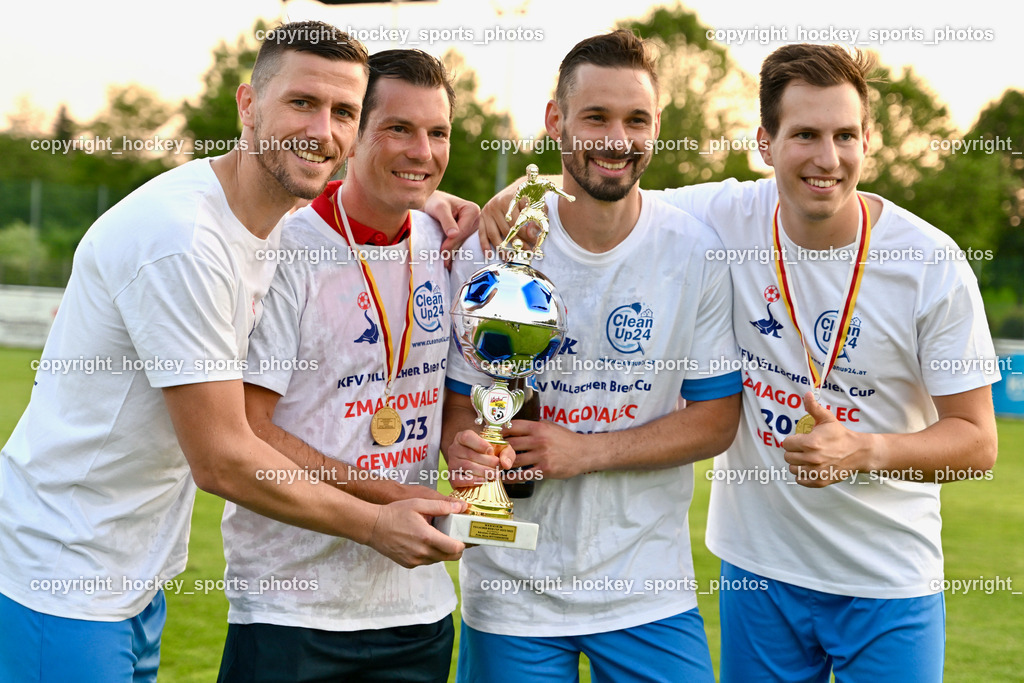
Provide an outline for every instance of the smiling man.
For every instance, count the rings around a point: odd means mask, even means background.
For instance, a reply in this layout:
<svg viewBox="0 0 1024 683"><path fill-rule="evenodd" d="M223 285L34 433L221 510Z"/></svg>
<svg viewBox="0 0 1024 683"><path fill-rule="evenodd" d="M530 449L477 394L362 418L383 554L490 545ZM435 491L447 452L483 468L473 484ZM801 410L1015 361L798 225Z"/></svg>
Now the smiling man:
<svg viewBox="0 0 1024 683"><path fill-rule="evenodd" d="M332 254L334 258L300 261L279 270L264 301L264 316L251 336L245 381L247 414L254 431L274 447L314 471L331 473L329 485L379 503L412 497L436 497L443 384L449 334L447 269L439 253L444 235L439 225L419 210L438 185L448 164L454 92L441 61L419 50L390 50L373 55L358 135L343 183L330 183L325 192L285 221L281 248L299 253ZM353 540L295 528L229 503L223 517L229 626L220 675L221 682L357 680L362 681L446 681L455 631L450 616L457 599L443 564L410 569ZM463 544L445 537L449 554L456 557ZM275 363L278 359L302 359L304 367Z"/></svg>
<svg viewBox="0 0 1024 683"><path fill-rule="evenodd" d="M758 680L829 681L895 680L936 682L942 680L945 619L938 483L983 477L996 460L997 442L990 386L999 376L976 279L966 261L946 256L960 251L946 234L879 196L857 190L869 142L867 78L872 62L839 46L787 45L772 53L763 64L760 83L761 125L758 136L762 157L774 169L775 179L745 183L730 181L668 191L668 200L714 226L727 249L762 249L774 259L733 264L734 325L745 363L743 419L736 442L716 463L707 531L707 547L722 559L722 649L722 682ZM958 374L942 370L953 359L971 362L975 371Z"/></svg>
<svg viewBox="0 0 1024 683"><path fill-rule="evenodd" d="M480 546L467 552L461 564L462 616L458 681L576 681L581 652L589 656L595 681L714 681L709 651L696 598L687 516L693 489L693 461L715 456L731 443L738 420L740 373L711 363L737 358L729 314L731 289L727 266L703 258L720 244L708 227L640 190L637 183L648 165L659 130L658 88L653 62L643 41L626 30L583 40L568 53L560 67L555 100L548 103L545 120L549 135L561 141L564 189L575 201L547 194L550 231L537 267L557 285L568 309L568 343L554 365L536 376L542 421L514 420L505 435L514 452L495 453L473 427L475 413L468 395L471 384L490 384L490 379L472 371L454 346L449 358L444 450L450 469L471 471L479 482L499 465L533 467L539 481L533 496L516 501L516 516L541 525L536 552ZM478 266L456 262L452 279L462 282ZM526 588L513 596L493 588L509 582ZM669 580L670 590L654 590ZM681 396L687 407L676 410Z"/></svg>
<svg viewBox="0 0 1024 683"><path fill-rule="evenodd" d="M251 83L238 87L237 104L243 127L240 148L214 160L197 160L159 176L113 207L90 228L76 251L73 272L42 355L43 359L110 358L110 373L38 374L29 405L0 457L0 681L155 681L165 612L163 585L184 569L195 485L276 519L366 543L408 566L457 557L461 547L431 528L425 518L462 507L439 501L410 500L383 506L363 501L332 487L314 485L302 468L257 437L246 423L242 378L250 332L257 324L276 263L256 256L278 247L280 218L300 200L316 198L345 159L356 136L366 77L366 49L330 25L307 22L288 25L267 37L257 58ZM287 487L273 483L281 476L296 483Z"/></svg>

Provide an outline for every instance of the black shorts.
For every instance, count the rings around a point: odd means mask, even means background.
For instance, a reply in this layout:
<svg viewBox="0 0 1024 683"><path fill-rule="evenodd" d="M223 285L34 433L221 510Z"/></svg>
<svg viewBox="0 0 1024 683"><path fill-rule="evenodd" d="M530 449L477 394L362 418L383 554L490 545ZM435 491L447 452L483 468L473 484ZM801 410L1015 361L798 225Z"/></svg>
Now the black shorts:
<svg viewBox="0 0 1024 683"><path fill-rule="evenodd" d="M245 625L230 623L217 683L335 683L340 681L445 683L449 677L454 639L453 621L450 615L435 623L370 630L340 632L257 623Z"/></svg>

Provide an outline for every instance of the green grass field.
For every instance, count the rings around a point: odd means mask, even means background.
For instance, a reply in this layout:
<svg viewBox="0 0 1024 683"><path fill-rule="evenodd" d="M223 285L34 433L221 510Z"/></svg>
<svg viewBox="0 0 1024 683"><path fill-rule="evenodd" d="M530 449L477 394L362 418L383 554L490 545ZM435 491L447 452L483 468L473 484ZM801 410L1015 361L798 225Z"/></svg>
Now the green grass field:
<svg viewBox="0 0 1024 683"><path fill-rule="evenodd" d="M992 480L947 485L942 492L947 579L989 579L988 594L982 584L967 594L946 592L947 622L946 680L953 683L1017 681L1024 680L1024 550L1024 496L1020 493L1024 474L1024 422L999 420L1000 454ZM227 603L221 591L168 596L168 621L163 640L161 679L172 683L215 680L226 630ZM195 581L222 579L224 566L219 526L223 501L201 492L195 504L188 569L181 578L191 587ZM38 358L38 351L0 349L0 442L4 442L27 404L32 384L31 360ZM691 534L698 582L705 588L718 571L718 562L703 546L709 485L703 474L709 463L697 467L696 490L690 516ZM716 595L698 596L716 666L719 631ZM581 665L581 680L590 681L585 665ZM456 578L454 563L448 570Z"/></svg>

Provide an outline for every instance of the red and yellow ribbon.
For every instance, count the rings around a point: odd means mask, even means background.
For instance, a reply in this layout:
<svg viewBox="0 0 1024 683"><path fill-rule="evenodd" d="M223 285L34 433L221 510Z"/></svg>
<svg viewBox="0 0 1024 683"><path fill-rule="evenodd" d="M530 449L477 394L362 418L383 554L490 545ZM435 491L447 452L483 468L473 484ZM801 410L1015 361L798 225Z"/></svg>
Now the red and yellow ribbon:
<svg viewBox="0 0 1024 683"><path fill-rule="evenodd" d="M393 399L390 394L392 385L404 366L410 352L412 332L414 279L411 257L409 261L409 287L404 327L400 342L400 354L395 363L395 351L388 318L379 289L371 269L355 243L343 205L339 216L339 211L341 187L335 197L333 203L335 218L339 225L344 227L346 240L358 259L367 291L380 323L383 338L385 370L387 377L385 391L385 405ZM410 234L410 253L412 238Z"/></svg>
<svg viewBox="0 0 1024 683"><path fill-rule="evenodd" d="M871 231L870 211L865 200L858 194L861 210L861 224L858 234L858 242L855 248L856 257L851 266L850 272L845 286L846 294L837 318L838 328L821 373L816 368L811 351L799 326L797 310L797 301L793 293L793 286L791 274L787 273L782 248L779 223L780 204L776 206L772 224L776 272L785 306L806 354L808 366L816 393L841 353L844 345L858 295L866 263Z"/></svg>

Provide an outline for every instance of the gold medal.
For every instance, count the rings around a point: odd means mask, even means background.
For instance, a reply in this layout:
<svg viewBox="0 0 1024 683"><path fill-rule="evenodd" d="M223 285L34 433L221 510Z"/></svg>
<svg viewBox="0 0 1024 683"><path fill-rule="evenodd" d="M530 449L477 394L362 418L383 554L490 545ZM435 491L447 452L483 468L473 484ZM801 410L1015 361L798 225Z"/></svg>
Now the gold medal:
<svg viewBox="0 0 1024 683"><path fill-rule="evenodd" d="M383 406L372 415L370 428L372 437L375 443L381 446L389 446L394 444L398 439L401 434L402 428L401 419L397 411L389 406Z"/></svg>
<svg viewBox="0 0 1024 683"><path fill-rule="evenodd" d="M808 414L805 414L797 421L795 429L795 434L810 434L816 423L814 418Z"/></svg>

